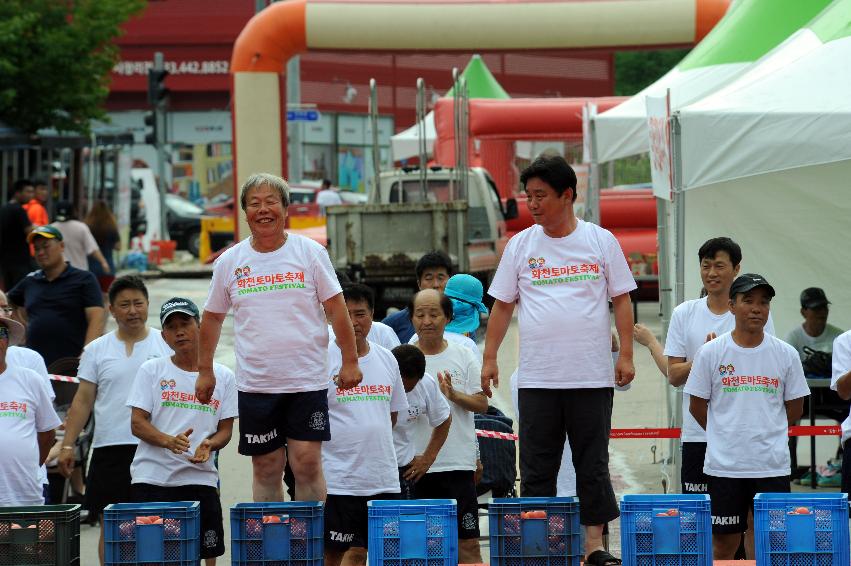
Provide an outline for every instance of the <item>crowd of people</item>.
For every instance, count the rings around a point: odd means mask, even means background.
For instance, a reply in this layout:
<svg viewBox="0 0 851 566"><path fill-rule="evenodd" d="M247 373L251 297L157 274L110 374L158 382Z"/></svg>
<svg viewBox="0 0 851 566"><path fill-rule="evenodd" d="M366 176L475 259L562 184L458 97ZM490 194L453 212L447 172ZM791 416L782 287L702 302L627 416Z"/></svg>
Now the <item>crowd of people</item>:
<svg viewBox="0 0 851 566"><path fill-rule="evenodd" d="M620 514L610 476L608 446L615 389L627 390L634 378L633 341L645 346L672 386L683 387L682 492L711 494L715 558L730 559L740 550L753 557L752 498L759 491L789 492L791 468L786 428L800 418L808 391L804 368L814 352L832 351L833 387L843 399L851 398L851 334L827 325L828 299L820 288L805 289L800 298L804 322L783 341L775 338L770 308L775 289L759 274L738 274L743 252L730 237L711 238L697 252L705 294L674 309L664 348L646 327L634 323L630 293L637 287L618 242L609 231L575 217L576 175L561 156L538 157L520 176L535 224L510 239L487 293L494 302L489 312L480 279L456 272L443 252L426 253L415 266L418 289L404 309L376 322L374 290L333 270L327 251L312 240L284 230L289 198L287 182L271 174L254 174L242 185L239 199L251 236L226 250L215 263L207 300L201 308L188 298L174 297L159 306L160 331L148 324L149 295L143 279L129 274L108 282L106 304L117 328L105 334L101 283L82 261L91 256L104 276L115 270L103 246L85 236L69 210L58 205L55 225L36 225L17 210L36 198L24 184L1 214L17 223L2 227L22 249L1 259L9 296L0 294L0 439L8 449L0 471L0 505L35 505L50 501L43 464L52 458L97 519L111 502L200 501L201 555L210 565L224 553L223 527L216 454L229 444L238 417L238 453L251 458L254 501L284 501L284 477L293 499L325 502L325 560L332 566L365 565L368 551L367 504L374 499L456 499L460 563L482 563L476 483L482 470L473 414L485 412L501 376L497 358L516 308L520 363L510 379L519 418L520 496L578 495L584 535L584 561L594 566L613 566L621 562L604 548L604 528ZM63 423L54 408L48 366L77 356L79 385ZM234 322L236 366L232 369L213 361L228 313ZM93 417L95 425L84 487L81 472L87 457L78 446ZM38 269L6 271L7 263L32 259ZM480 323L487 318L483 352L478 347ZM842 441L848 449L851 417L844 422ZM851 487L851 467L843 469L843 491ZM103 562L103 530L98 554Z"/></svg>

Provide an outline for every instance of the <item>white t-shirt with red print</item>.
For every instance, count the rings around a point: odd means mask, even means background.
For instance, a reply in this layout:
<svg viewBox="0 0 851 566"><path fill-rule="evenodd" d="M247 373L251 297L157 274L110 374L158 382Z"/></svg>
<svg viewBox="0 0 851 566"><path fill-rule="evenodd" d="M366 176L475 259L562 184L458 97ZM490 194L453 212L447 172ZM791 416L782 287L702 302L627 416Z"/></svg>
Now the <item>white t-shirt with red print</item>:
<svg viewBox="0 0 851 566"><path fill-rule="evenodd" d="M223 314L233 308L234 318L237 386L241 392L288 393L324 390L327 386L327 347L329 340L323 302L342 292L325 248L305 237L290 233L284 245L277 250L266 253L256 252L246 238L222 254L216 262L205 310Z"/></svg>
<svg viewBox="0 0 851 566"><path fill-rule="evenodd" d="M851 370L851 331L847 331L835 339L832 346L832 372L831 389L837 390L837 383L839 379ZM848 416L841 425L842 433L841 440L843 444L851 437L851 411ZM851 458L851 454L847 457Z"/></svg>
<svg viewBox="0 0 851 566"><path fill-rule="evenodd" d="M0 444L3 448L3 456L0 460L0 506L27 506L44 504L42 481L40 474L39 453L37 434L56 429L61 422L53 407L48 386L43 377L29 369L9 366L0 375Z"/></svg>
<svg viewBox="0 0 851 566"><path fill-rule="evenodd" d="M342 365L342 353L337 343L331 343L328 348L329 380L327 384L331 441L323 443L322 451L323 469L329 494L359 496L368 496L384 493L398 493L400 489L393 439L391 412L397 412L400 419L407 412L408 404L397 361L391 352L380 345L370 342L368 353L357 360L364 379L360 384L350 389L344 389L333 383Z"/></svg>
<svg viewBox="0 0 851 566"><path fill-rule="evenodd" d="M183 433L191 428L194 432L189 436L190 448L188 453L177 455L167 449L140 441L131 466L132 483L141 483L162 486L200 485L216 487L218 483L218 474L212 458L202 464L191 463L189 459L203 440L214 434L218 430L219 420L238 417L237 394L234 375L227 367L214 362L216 384L211 400L208 404L201 404L194 398L195 382L199 373L185 371L177 367L169 357L152 360L145 363L139 369L126 402L128 407L136 407L150 413L150 423L161 432L173 436Z"/></svg>
<svg viewBox="0 0 851 566"><path fill-rule="evenodd" d="M476 469L477 445L475 434L474 413L449 400L452 419L447 438L429 472L457 471L472 471ZM426 372L437 379L439 374L450 377L453 388L459 392L471 395L481 393L481 365L476 355L467 348L454 342L447 340L447 347L442 353L426 356ZM416 452L423 454L431 438L432 428L421 419L417 423L415 438Z"/></svg>
<svg viewBox="0 0 851 566"><path fill-rule="evenodd" d="M421 454L415 442L417 431L421 428L428 431L429 439L434 428L443 424L450 417L450 408L449 403L441 391L435 378L426 372L412 390L406 393L408 402L408 409L406 413L399 413L393 432L398 467L408 466L417 454Z"/></svg>
<svg viewBox="0 0 851 566"><path fill-rule="evenodd" d="M732 313L728 310L721 314L715 314L708 308L707 297L681 302L673 311L665 341L664 356L684 358L692 362L698 349L706 343L706 337L713 332L717 336L732 331L735 326L735 319ZM706 442L706 433L689 412L690 400L688 393L683 393L683 414L681 434L681 442ZM771 335L775 334L773 320L770 314L764 331Z"/></svg>
<svg viewBox="0 0 851 566"><path fill-rule="evenodd" d="M785 476L791 474L788 442L788 422L784 402L810 395L798 353L792 346L766 333L758 347L746 348L736 344L730 333L726 333L700 347L694 359L684 391L690 395L709 400L706 435L707 448L703 472L709 476L739 478L759 478Z"/></svg>
<svg viewBox="0 0 851 566"><path fill-rule="evenodd" d="M610 232L594 224L577 219L577 227L570 235L560 238L550 238L538 224L517 233L508 243L488 293L498 300L509 303L517 302L520 340L519 388L568 389L614 387L614 372L611 361L611 323L607 300L634 290L636 285L619 243Z"/></svg>

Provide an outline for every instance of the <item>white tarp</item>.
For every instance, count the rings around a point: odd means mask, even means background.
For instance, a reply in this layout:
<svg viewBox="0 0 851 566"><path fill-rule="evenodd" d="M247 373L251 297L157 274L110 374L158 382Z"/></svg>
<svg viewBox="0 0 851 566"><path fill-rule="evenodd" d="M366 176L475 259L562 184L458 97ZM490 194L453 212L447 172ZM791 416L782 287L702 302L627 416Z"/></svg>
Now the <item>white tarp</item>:
<svg viewBox="0 0 851 566"><path fill-rule="evenodd" d="M419 155L419 130L420 124L418 123L406 130L391 137L392 155L394 161L416 157ZM426 146L427 156L431 157L436 135L436 130L433 111L427 114L424 118Z"/></svg>
<svg viewBox="0 0 851 566"><path fill-rule="evenodd" d="M797 47L806 43L810 48L803 55L796 49L794 57L786 57L783 65L777 63L782 45L774 58L768 61L769 69L756 68L728 87L680 111L682 186L687 189L727 180L809 165L839 161L851 158L851 36L821 44L811 30L799 31Z"/></svg>

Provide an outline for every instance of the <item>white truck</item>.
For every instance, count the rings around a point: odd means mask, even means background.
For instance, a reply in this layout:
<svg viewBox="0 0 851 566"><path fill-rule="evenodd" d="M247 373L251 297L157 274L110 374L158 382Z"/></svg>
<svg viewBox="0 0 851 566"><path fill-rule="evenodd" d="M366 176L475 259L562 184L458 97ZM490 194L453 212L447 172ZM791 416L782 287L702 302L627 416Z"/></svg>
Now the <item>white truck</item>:
<svg viewBox="0 0 851 566"><path fill-rule="evenodd" d="M505 221L517 217L517 202L510 198L503 205L493 181L483 168L468 168L463 179L458 171L434 168L427 171L424 183L422 172L416 169L399 169L381 173L377 189L371 191L367 204L351 206L336 206L327 208L327 232L328 250L334 267L345 272L354 280L369 284L376 292L376 316L382 316L387 307L404 305L417 288L415 266L420 257L431 250L441 250L450 257L455 271L475 275L487 286L497 266L507 240Z"/></svg>

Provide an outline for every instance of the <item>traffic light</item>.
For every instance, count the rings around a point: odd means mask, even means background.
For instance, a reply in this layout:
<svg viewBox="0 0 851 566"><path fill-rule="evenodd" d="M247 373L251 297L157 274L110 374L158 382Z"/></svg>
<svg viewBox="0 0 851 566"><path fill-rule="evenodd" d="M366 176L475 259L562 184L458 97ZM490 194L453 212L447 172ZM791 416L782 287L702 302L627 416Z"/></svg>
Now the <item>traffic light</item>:
<svg viewBox="0 0 851 566"><path fill-rule="evenodd" d="M165 86L164 82L169 73L163 69L149 69L148 74L148 100L149 104L156 107L157 106L164 101L169 94L169 89Z"/></svg>
<svg viewBox="0 0 851 566"><path fill-rule="evenodd" d="M149 112L144 115L145 133L145 143L151 145L157 145L157 117L155 112ZM147 129L149 127L152 129L149 133Z"/></svg>

